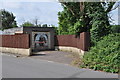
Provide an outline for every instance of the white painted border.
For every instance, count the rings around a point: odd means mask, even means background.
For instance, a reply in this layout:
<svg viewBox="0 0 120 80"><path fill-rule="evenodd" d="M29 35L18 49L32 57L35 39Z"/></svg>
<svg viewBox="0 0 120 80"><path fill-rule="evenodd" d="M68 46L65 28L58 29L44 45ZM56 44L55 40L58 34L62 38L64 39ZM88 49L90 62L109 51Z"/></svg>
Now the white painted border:
<svg viewBox="0 0 120 80"><path fill-rule="evenodd" d="M61 46L55 46L55 50L66 51L76 53L82 56L84 55L85 51L82 50L74 47Z"/></svg>
<svg viewBox="0 0 120 80"><path fill-rule="evenodd" d="M17 48L12 48L4 47L0 47L0 50L3 50L0 52L11 53L23 55L28 56L32 55L31 54L31 49L29 48L30 49Z"/></svg>

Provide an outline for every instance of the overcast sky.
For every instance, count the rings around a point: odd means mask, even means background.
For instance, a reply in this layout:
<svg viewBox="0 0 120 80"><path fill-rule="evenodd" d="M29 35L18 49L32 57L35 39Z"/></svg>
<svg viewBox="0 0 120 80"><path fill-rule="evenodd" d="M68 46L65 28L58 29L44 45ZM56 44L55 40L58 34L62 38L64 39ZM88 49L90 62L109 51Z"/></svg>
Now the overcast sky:
<svg viewBox="0 0 120 80"><path fill-rule="evenodd" d="M16 17L16 22L17 20L18 25L20 25L24 22L27 21L34 22L35 17L36 18L38 19L40 24L47 24L51 25L52 24L56 26L58 26L58 15L57 17L58 12L63 10L61 4L59 2L52 0L53 1L48 0L42 1L38 1L36 0L36 2L32 0L27 1L17 0L16 1L14 0L9 1L11 0L0 0L0 9L4 9L8 11L13 13ZM112 19L116 20L111 24L115 23L113 24L118 24L118 11L117 9L111 12Z"/></svg>

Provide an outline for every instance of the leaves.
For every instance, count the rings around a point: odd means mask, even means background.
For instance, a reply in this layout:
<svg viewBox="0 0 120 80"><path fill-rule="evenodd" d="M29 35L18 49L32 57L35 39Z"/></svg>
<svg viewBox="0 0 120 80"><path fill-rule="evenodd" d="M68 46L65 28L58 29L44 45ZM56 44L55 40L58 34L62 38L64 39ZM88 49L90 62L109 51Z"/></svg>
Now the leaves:
<svg viewBox="0 0 120 80"><path fill-rule="evenodd" d="M119 71L120 61L119 63L120 59L120 40L119 36L120 38L120 33L113 33L115 34L110 34L107 36L103 37L103 39L98 42L97 42L96 46L92 47L91 46L91 50L85 54L83 59L84 65L83 63L82 67L88 67L92 69L98 70L102 70L107 72L118 73Z"/></svg>
<svg viewBox="0 0 120 80"><path fill-rule="evenodd" d="M0 10L0 15L2 23L2 27L1 28L2 30L10 28L17 27L17 24L15 20L15 15L14 17L13 13L11 13L3 9Z"/></svg>
<svg viewBox="0 0 120 80"><path fill-rule="evenodd" d="M34 24L31 24L33 23L26 21L28 22L25 22L20 26L24 27L22 26L27 27L34 26Z"/></svg>
<svg viewBox="0 0 120 80"><path fill-rule="evenodd" d="M111 8L114 4L110 2L82 2L83 3L79 2L61 2L61 3L63 7L63 11L58 13L59 25L59 34L63 34L65 33L70 34L74 34L80 32L78 33L86 31L91 31L91 35L92 37L91 36L92 41L96 41L100 40L101 37L107 35L110 31L108 13L110 11L106 11L107 9L111 9ZM102 31L104 31L104 35L103 33ZM109 5L109 6L106 5L110 4ZM82 9L83 8L85 9ZM72 29L73 28L75 29Z"/></svg>

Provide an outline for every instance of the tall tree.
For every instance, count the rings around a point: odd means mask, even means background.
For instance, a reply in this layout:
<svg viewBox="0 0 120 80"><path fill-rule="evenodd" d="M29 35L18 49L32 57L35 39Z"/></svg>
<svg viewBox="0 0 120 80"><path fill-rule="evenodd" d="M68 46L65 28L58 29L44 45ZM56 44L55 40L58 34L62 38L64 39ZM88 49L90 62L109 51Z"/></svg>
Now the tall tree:
<svg viewBox="0 0 120 80"><path fill-rule="evenodd" d="M100 39L100 37L101 37L109 33L110 28L108 27L110 26L109 22L109 18L108 14L111 10L113 6L116 3L114 2L61 2L64 10L63 11L58 13L59 23L59 34L65 34L63 33L70 34L75 34L73 33L79 34L80 32L87 31L91 31L92 38L93 36L95 41L96 39L96 41Z"/></svg>
<svg viewBox="0 0 120 80"><path fill-rule="evenodd" d="M0 10L0 14L2 25L2 27L0 29L2 30L15 27L18 27L16 22L15 19L15 15L14 17L13 13L11 13L3 9Z"/></svg>
<svg viewBox="0 0 120 80"><path fill-rule="evenodd" d="M79 13L80 15L79 10L79 5L78 7L79 3L69 2L70 3L65 3L63 4L62 2L63 10L63 11L58 13L59 25L59 34L75 34L75 30L74 25L76 23L80 16Z"/></svg>

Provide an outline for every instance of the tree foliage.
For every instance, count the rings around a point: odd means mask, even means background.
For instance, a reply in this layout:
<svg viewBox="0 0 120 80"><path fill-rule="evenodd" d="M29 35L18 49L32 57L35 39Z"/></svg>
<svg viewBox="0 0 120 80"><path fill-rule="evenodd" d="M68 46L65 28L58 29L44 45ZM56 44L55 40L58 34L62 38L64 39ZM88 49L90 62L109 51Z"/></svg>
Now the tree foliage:
<svg viewBox="0 0 120 80"><path fill-rule="evenodd" d="M69 5L72 6L74 8L74 10L76 12L76 15L74 16L69 7L69 9L65 5L62 4L64 10L61 12L58 13L58 19L59 19L59 32L58 32L59 34L75 34L75 28L74 28L74 25L77 22L77 19L79 19L80 16L79 16L79 6L76 5L79 5L78 3L67 3L66 5L70 6ZM73 6L72 5L73 5Z"/></svg>
<svg viewBox="0 0 120 80"><path fill-rule="evenodd" d="M48 27L48 25L47 24L43 24L42 27Z"/></svg>
<svg viewBox="0 0 120 80"><path fill-rule="evenodd" d="M17 27L17 24L15 20L15 15L14 17L13 13L11 13L3 9L1 9L0 12L0 16L2 24L1 30L7 29L10 28Z"/></svg>
<svg viewBox="0 0 120 80"><path fill-rule="evenodd" d="M82 32L89 31L91 32L91 34L93 41L98 41L100 38L101 37L108 34L110 31L109 17L108 15L112 8L115 3L116 2L61 2L63 7L63 11L58 13L59 25L59 32L57 33L62 34L78 34Z"/></svg>
<svg viewBox="0 0 120 80"><path fill-rule="evenodd" d="M33 26L35 25L28 21L26 22L25 22L21 25L22 27L25 26L26 27Z"/></svg>

